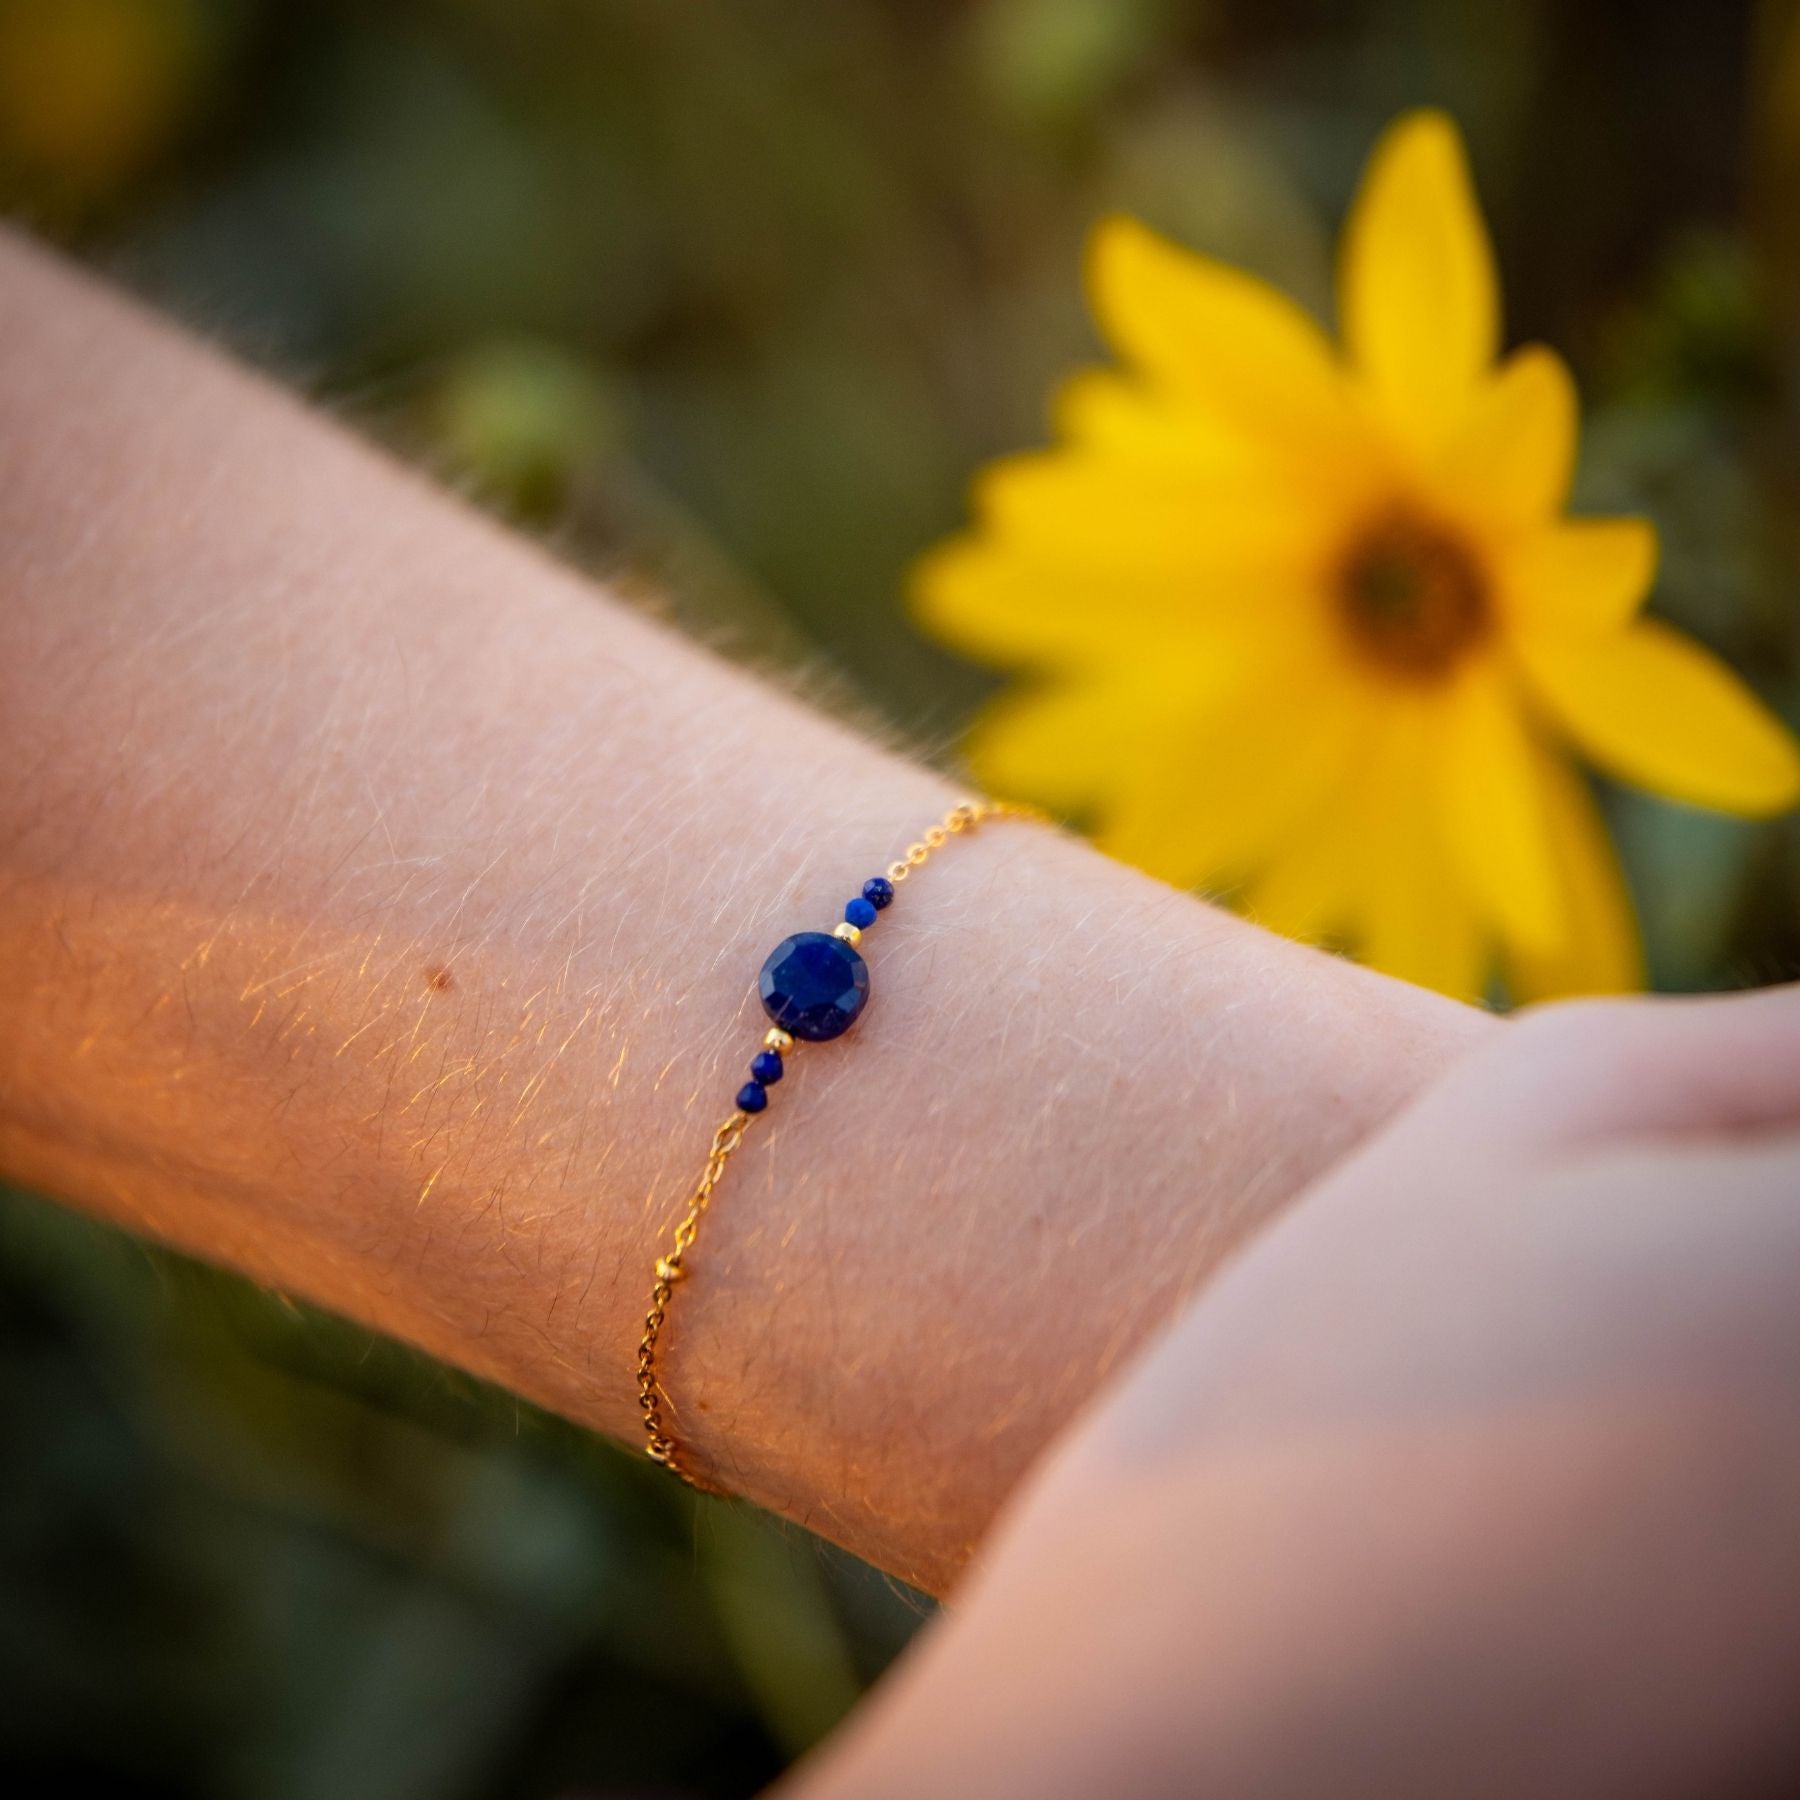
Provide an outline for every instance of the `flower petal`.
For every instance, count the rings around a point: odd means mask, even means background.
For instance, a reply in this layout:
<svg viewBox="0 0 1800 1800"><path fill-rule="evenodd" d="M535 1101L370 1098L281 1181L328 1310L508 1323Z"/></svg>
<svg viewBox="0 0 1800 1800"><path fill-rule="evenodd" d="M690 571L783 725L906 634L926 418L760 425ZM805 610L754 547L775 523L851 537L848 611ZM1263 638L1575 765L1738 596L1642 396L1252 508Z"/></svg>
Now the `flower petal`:
<svg viewBox="0 0 1800 1800"><path fill-rule="evenodd" d="M1647 519L1622 517L1603 519L1565 519L1508 545L1500 556L1502 608L1514 628L1590 635L1614 632L1631 622L1654 582L1658 552L1657 534Z"/></svg>
<svg viewBox="0 0 1800 1800"><path fill-rule="evenodd" d="M913 567L909 597L913 617L940 641L974 659L1000 667L1033 666L1079 670L1146 662L1162 668L1221 639L1266 635L1299 612L1306 581L1275 554L1258 554L1249 546L1234 560L1221 549L1214 562L1184 567L1136 566L1123 549L1112 570L1098 560L1059 555L1055 544L1031 551L969 533L928 553Z"/></svg>
<svg viewBox="0 0 1800 1800"><path fill-rule="evenodd" d="M1800 751L1790 730L1760 704L1724 664L1680 632L1646 619L1619 633L1597 639L1525 634L1517 647L1537 691L1577 744L1602 768L1625 780L1692 804L1755 817L1780 813L1800 800Z"/></svg>
<svg viewBox="0 0 1800 1800"><path fill-rule="evenodd" d="M1443 698L1440 741L1433 759L1436 810L1453 865L1473 904L1508 943L1547 953L1562 944L1566 927L1563 891L1552 851L1539 778L1539 752L1523 717L1520 702L1500 667L1486 662L1472 666Z"/></svg>
<svg viewBox="0 0 1800 1800"><path fill-rule="evenodd" d="M1188 583L1174 577L1149 578L1054 569L972 533L942 544L915 564L909 582L912 615L939 640L976 660L999 666L1034 664L1082 666L1092 661L1095 648L1124 628L1165 632L1193 607Z"/></svg>
<svg viewBox="0 0 1800 1800"><path fill-rule="evenodd" d="M1506 959L1512 999L1521 1004L1558 998L1637 991L1645 984L1642 954L1632 901L1606 826L1587 782L1559 754L1546 750L1539 756L1545 812L1564 889L1568 926L1562 948L1546 954L1513 950Z"/></svg>
<svg viewBox="0 0 1800 1800"><path fill-rule="evenodd" d="M1101 327L1118 352L1141 372L1256 441L1274 445L1304 467L1318 468L1354 452L1365 436L1331 344L1319 326L1287 296L1250 275L1182 249L1130 217L1114 216L1097 225L1090 242L1088 273L1092 307Z"/></svg>
<svg viewBox="0 0 1800 1800"><path fill-rule="evenodd" d="M1390 834L1388 855L1366 891L1364 925L1360 938L1361 959L1374 969L1461 1000L1479 1003L1486 991L1493 946L1488 932L1423 831Z"/></svg>
<svg viewBox="0 0 1800 1800"><path fill-rule="evenodd" d="M1145 692L1142 680L1128 677L1073 680L1015 689L990 702L977 717L963 746L969 771L983 790L1000 797L1028 800L1070 813L1090 808L1142 758L1144 743L1165 721L1168 696L1160 691Z"/></svg>
<svg viewBox="0 0 1800 1800"><path fill-rule="evenodd" d="M1243 911L1265 929L1299 940L1317 942L1346 930L1355 911L1365 828L1349 779L1275 851L1269 864L1247 885Z"/></svg>
<svg viewBox="0 0 1800 1800"><path fill-rule="evenodd" d="M1105 850L1180 886L1219 886L1248 874L1265 861L1299 821L1315 811L1342 777L1367 715L1368 692L1315 650L1300 649L1286 633L1241 664L1227 690L1198 699L1184 728L1164 734L1155 755L1104 815L1096 838Z"/></svg>
<svg viewBox="0 0 1800 1800"><path fill-rule="evenodd" d="M1118 575L1132 571L1183 574L1199 579L1222 567L1234 575L1250 563L1318 557L1323 526L1309 514L1295 508L1291 495L1261 473L1212 478L1181 469L1148 469L1114 457L1070 452L1049 452L1011 457L989 466L975 482L974 507L979 522L999 537L1017 539L1040 560Z"/></svg>
<svg viewBox="0 0 1800 1800"><path fill-rule="evenodd" d="M1445 114L1428 110L1406 115L1387 131L1371 158L1346 228L1339 283L1343 330L1352 361L1417 447L1436 447L1456 423L1498 350L1499 296L1493 256L1456 127Z"/></svg>
<svg viewBox="0 0 1800 1800"><path fill-rule="evenodd" d="M1492 938L1452 867L1432 806L1430 790L1434 729L1428 708L1403 701L1392 708L1382 730L1382 742L1362 779L1360 809L1363 822L1356 930L1362 960L1381 971L1464 1000L1478 1000L1484 995L1492 954Z"/></svg>
<svg viewBox="0 0 1800 1800"><path fill-rule="evenodd" d="M1214 416L1172 398L1166 389L1154 389L1137 380L1110 370L1089 368L1067 379L1056 392L1051 413L1056 434L1073 448L1135 460L1166 464L1210 475L1240 475L1248 465L1261 461L1273 478L1276 472L1259 453L1261 447Z"/></svg>
<svg viewBox="0 0 1800 1800"><path fill-rule="evenodd" d="M1434 472L1452 498L1508 523L1540 521L1559 511L1566 501L1574 470L1579 418L1574 382L1561 358L1547 348L1532 345L1515 353L1491 376L1481 381L1473 402L1452 435Z"/></svg>

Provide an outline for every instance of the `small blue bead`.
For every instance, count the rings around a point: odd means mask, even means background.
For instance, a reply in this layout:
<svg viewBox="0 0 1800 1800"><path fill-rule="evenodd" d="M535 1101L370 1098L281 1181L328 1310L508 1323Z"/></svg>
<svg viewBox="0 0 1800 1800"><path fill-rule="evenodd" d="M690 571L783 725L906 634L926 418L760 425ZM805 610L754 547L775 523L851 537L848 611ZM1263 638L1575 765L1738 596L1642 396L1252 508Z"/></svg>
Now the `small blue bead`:
<svg viewBox="0 0 1800 1800"><path fill-rule="evenodd" d="M783 1057L777 1051L765 1049L755 1056L750 1065L750 1072L756 1081L765 1085L771 1085L781 1080L784 1073Z"/></svg>
<svg viewBox="0 0 1800 1800"><path fill-rule="evenodd" d="M877 910L874 904L866 898L853 898L846 905L844 911L845 920L850 924L860 929L866 929L876 922Z"/></svg>
<svg viewBox="0 0 1800 1800"><path fill-rule="evenodd" d="M766 1107L768 1098L765 1087L759 1081L751 1081L743 1086L737 1094L736 1103L739 1110L751 1114L759 1113Z"/></svg>
<svg viewBox="0 0 1800 1800"><path fill-rule="evenodd" d="M870 879L863 885L862 896L872 907L878 910L886 908L895 898L895 889L893 883L885 877L878 876Z"/></svg>

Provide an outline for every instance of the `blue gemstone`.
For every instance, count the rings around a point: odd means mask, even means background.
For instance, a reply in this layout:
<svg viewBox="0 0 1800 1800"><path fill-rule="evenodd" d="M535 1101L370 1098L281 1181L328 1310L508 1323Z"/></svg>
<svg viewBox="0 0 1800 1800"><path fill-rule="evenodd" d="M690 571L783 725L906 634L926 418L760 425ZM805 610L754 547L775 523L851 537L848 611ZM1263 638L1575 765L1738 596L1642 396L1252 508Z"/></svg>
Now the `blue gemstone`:
<svg viewBox="0 0 1800 1800"><path fill-rule="evenodd" d="M877 920L877 909L868 899L859 897L851 899L845 906L844 917L848 923L860 929L871 927Z"/></svg>
<svg viewBox="0 0 1800 1800"><path fill-rule="evenodd" d="M766 1086L780 1081L784 1073L783 1057L777 1051L764 1049L751 1060L750 1073L756 1081Z"/></svg>
<svg viewBox="0 0 1800 1800"><path fill-rule="evenodd" d="M878 910L885 909L895 898L895 889L893 883L885 877L878 876L867 881L862 890L862 897Z"/></svg>
<svg viewBox="0 0 1800 1800"><path fill-rule="evenodd" d="M816 932L801 932L782 941L769 956L760 972L759 989L765 1011L775 1024L800 1039L822 1042L844 1033L861 1013L869 995L868 965L852 946L838 937Z"/></svg>
<svg viewBox="0 0 1800 1800"><path fill-rule="evenodd" d="M743 1112L752 1114L761 1112L766 1107L768 1097L764 1086L755 1080L743 1085L736 1097L737 1107Z"/></svg>

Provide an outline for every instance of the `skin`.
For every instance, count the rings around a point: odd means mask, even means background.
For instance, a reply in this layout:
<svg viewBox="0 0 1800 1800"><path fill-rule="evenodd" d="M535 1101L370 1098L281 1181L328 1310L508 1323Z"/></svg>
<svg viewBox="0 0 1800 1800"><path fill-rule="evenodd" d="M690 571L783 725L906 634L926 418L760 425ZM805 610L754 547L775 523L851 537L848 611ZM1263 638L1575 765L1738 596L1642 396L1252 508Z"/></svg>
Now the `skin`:
<svg viewBox="0 0 1800 1800"><path fill-rule="evenodd" d="M830 927L846 898L957 796L946 783L666 631L201 346L16 242L0 242L0 987L0 1166L10 1175L391 1332L634 1445L641 1442L633 1370L653 1264L763 1031L754 972L788 930ZM1241 1243L1454 1061L1499 1031L1490 1019L1264 934L1036 825L991 824L910 879L867 941L876 998L853 1038L802 1053L728 1171L669 1322L665 1375L676 1433L700 1471L934 1591L950 1585L1032 1460Z"/></svg>
<svg viewBox="0 0 1800 1800"><path fill-rule="evenodd" d="M1050 1456L998 1525L980 1571L848 1729L780 1791L800 1800L955 1794L1059 1800L1099 1794L1388 1797L1789 1795L1800 1788L1800 1308L1800 989L1738 1000L1558 1008L1503 1034L1258 1238Z"/></svg>

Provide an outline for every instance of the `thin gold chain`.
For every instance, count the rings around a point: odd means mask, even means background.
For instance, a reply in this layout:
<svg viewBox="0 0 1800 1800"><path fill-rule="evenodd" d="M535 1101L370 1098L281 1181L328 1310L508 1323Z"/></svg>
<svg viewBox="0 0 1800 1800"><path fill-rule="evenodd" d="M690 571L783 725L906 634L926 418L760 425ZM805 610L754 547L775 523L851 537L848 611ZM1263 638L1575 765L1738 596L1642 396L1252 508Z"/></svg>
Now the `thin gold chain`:
<svg viewBox="0 0 1800 1800"><path fill-rule="evenodd" d="M888 879L898 885L915 869L922 865L953 836L969 831L982 822L990 819L1013 818L1043 821L1048 817L1040 808L1022 803L981 799L963 801L951 808L942 820L929 827L885 872Z"/></svg>
<svg viewBox="0 0 1800 1800"><path fill-rule="evenodd" d="M690 1194L686 1212L674 1229L670 1249L655 1262L651 1301L637 1355L637 1385L649 1456L700 1489L716 1492L693 1474L673 1437L667 1419L668 1402L658 1372L659 1347L675 1287L687 1276L686 1258L698 1238L700 1223L734 1153L742 1142L753 1114L736 1109L716 1128L702 1174ZM965 834L983 821L1006 818L1044 820L1041 809L1019 803L981 799L961 801L913 842L884 872L896 888L954 836Z"/></svg>
<svg viewBox="0 0 1800 1800"><path fill-rule="evenodd" d="M671 1250L657 1259L650 1306L638 1352L637 1369L639 1399L647 1434L647 1451L650 1457L693 1482L693 1476L678 1459L676 1446L666 1427L656 1361L659 1341L675 1284L685 1277L685 1257L697 1238L700 1221L729 1159L742 1140L751 1115L735 1109L716 1129L703 1173L690 1196L687 1211L674 1230Z"/></svg>

